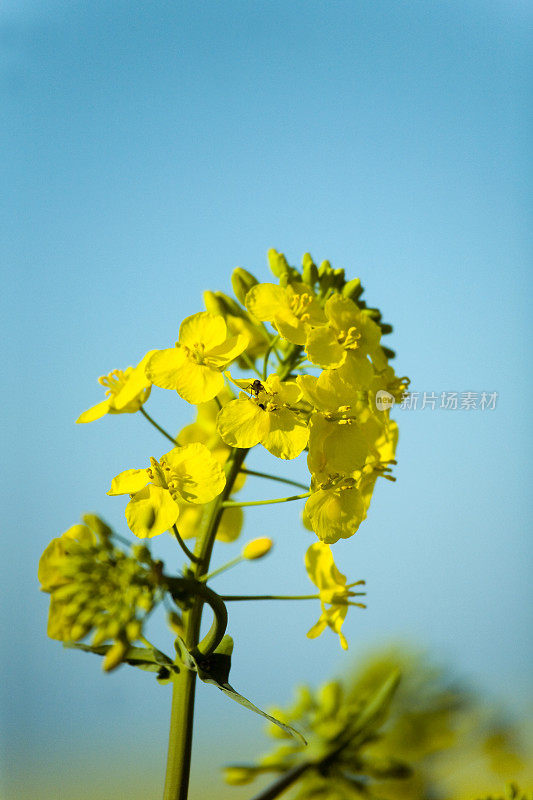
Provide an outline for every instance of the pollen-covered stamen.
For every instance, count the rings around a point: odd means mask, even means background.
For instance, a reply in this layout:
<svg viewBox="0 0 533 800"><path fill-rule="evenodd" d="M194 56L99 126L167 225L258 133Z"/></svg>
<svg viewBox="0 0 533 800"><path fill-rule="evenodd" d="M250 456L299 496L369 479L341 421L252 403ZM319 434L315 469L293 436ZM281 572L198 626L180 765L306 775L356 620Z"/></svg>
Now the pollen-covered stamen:
<svg viewBox="0 0 533 800"><path fill-rule="evenodd" d="M195 342L192 347L190 347L183 345L182 346L185 350L189 358L197 364L201 365L206 363L205 350L205 345L201 342Z"/></svg>
<svg viewBox="0 0 533 800"><path fill-rule="evenodd" d="M361 337L361 334L355 326L351 326L348 330L342 330L337 333L337 341L344 349L353 350L359 348L359 341Z"/></svg>
<svg viewBox="0 0 533 800"><path fill-rule="evenodd" d="M113 396L119 393L126 383L127 379L133 370L130 366L124 371L116 369L109 373L108 375L99 377L98 381L102 386L106 387L106 396Z"/></svg>
<svg viewBox="0 0 533 800"><path fill-rule="evenodd" d="M168 488L168 484L171 473L170 467L162 460L159 462L154 458L150 456L150 461L151 467L147 468L147 473L151 482L155 485L159 486L163 488Z"/></svg>
<svg viewBox="0 0 533 800"><path fill-rule="evenodd" d="M291 297L290 302L290 308L294 315L303 322L309 321L309 315L307 310L313 300L312 296L306 293L301 294L296 294Z"/></svg>
<svg viewBox="0 0 533 800"><path fill-rule="evenodd" d="M347 405L345 406L339 406L336 411L327 411L323 412L324 419L329 422L333 422L340 425L350 425L356 421L357 417L351 414L350 415L351 406Z"/></svg>

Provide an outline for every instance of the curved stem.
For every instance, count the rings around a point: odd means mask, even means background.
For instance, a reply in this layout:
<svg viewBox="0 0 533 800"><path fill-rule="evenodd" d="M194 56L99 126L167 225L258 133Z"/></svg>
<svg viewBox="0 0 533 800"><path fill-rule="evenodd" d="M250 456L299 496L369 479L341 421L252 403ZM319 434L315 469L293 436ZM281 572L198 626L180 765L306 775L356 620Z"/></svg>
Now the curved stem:
<svg viewBox="0 0 533 800"><path fill-rule="evenodd" d="M164 436L172 442L175 447L178 444L177 440L173 437L161 426L145 411L144 407L141 407L139 410L146 419Z"/></svg>
<svg viewBox="0 0 533 800"><path fill-rule="evenodd" d="M283 483L307 490L308 486L300 482L278 476L271 474L253 470L247 468L243 468L239 471L243 474L253 476L260 477Z"/></svg>
<svg viewBox="0 0 533 800"><path fill-rule="evenodd" d="M289 497L273 499L257 501L242 502L230 501L226 501L222 503L223 508L260 506L265 505L288 502L307 498L311 495L311 491L306 491L308 492L299 495L289 496Z"/></svg>
<svg viewBox="0 0 533 800"><path fill-rule="evenodd" d="M178 543L185 554L191 561L196 562L198 561L198 559L186 545L178 531L176 524L174 524L172 528L173 532Z"/></svg>

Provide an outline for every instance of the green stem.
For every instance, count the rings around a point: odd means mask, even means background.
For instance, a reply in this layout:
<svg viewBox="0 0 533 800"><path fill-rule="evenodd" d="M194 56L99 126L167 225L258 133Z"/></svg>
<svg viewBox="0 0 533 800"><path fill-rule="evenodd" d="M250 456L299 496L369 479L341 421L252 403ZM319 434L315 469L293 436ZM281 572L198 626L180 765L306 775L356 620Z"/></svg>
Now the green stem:
<svg viewBox="0 0 533 800"><path fill-rule="evenodd" d="M250 369L255 372L260 379L262 379L262 374L256 367L254 363L245 352L243 352L240 357L242 358Z"/></svg>
<svg viewBox="0 0 533 800"><path fill-rule="evenodd" d="M314 594L312 595L282 596L272 595L256 595L242 596L238 595L230 596L222 596L222 600L225 602L267 600L297 600L320 599L320 594Z"/></svg>
<svg viewBox="0 0 533 800"><path fill-rule="evenodd" d="M281 795L285 790L299 779L303 773L314 765L308 762L305 762L286 772L273 784L255 796L252 800L273 800Z"/></svg>
<svg viewBox="0 0 533 800"><path fill-rule="evenodd" d="M283 483L307 490L308 486L302 483L289 479L274 475L253 470L246 468L242 468L240 473L252 476L260 477Z"/></svg>
<svg viewBox="0 0 533 800"><path fill-rule="evenodd" d="M173 675L173 691L170 724L168 753L164 795L164 800L187 800L191 759L196 673L182 667L179 673ZM209 511L205 525L197 536L194 554L197 560L191 563L191 572L198 582L208 574L210 559L218 527L236 478L239 473L248 450L233 448L225 466L226 484L224 491L208 506ZM204 598L198 595L192 607L184 613L184 642L189 650L193 651L198 647L200 627ZM281 381L285 380L302 351L302 347L294 345L287 350L285 358L278 371ZM144 412L144 416L164 435L176 444L176 441ZM262 377L245 353L242 357L258 375Z"/></svg>
<svg viewBox="0 0 533 800"><path fill-rule="evenodd" d="M173 677L173 693L171 711L167 765L164 794L164 800L187 800L191 759L194 705L196 681L196 673L181 666L180 672ZM209 510L205 525L197 537L194 555L196 560L191 565L192 574L199 582L208 572L210 559L218 526L224 509L223 504L231 492L236 479L248 450L234 448L225 466L226 484L224 491L209 504ZM198 594L191 609L184 612L184 643L192 653L198 650L201 619L205 597ZM206 639L211 635L211 631L201 644L203 650L206 645ZM215 611L215 624L218 616ZM213 640L219 636L215 633Z"/></svg>
<svg viewBox="0 0 533 800"><path fill-rule="evenodd" d="M280 338L279 334L273 338L268 347L265 353L263 365L263 380L266 380L267 376L268 367L268 363L270 354Z"/></svg>
<svg viewBox="0 0 533 800"><path fill-rule="evenodd" d="M163 428L145 411L144 407L141 407L139 410L146 419L164 436L172 442L175 447L178 444L177 439L173 437Z"/></svg>
<svg viewBox="0 0 533 800"><path fill-rule="evenodd" d="M207 581L240 563L244 560L242 555L240 555L225 564L206 575L202 577L201 581L207 582Z"/></svg>
<svg viewBox="0 0 533 800"><path fill-rule="evenodd" d="M186 545L178 531L176 524L174 524L172 529L175 537L181 548L187 557L193 562L197 562L198 560L196 556L192 552Z"/></svg>
<svg viewBox="0 0 533 800"><path fill-rule="evenodd" d="M302 494L281 498L265 500L244 502L228 501L223 502L223 508L246 507L257 506L281 503L308 498L311 494L311 490Z"/></svg>

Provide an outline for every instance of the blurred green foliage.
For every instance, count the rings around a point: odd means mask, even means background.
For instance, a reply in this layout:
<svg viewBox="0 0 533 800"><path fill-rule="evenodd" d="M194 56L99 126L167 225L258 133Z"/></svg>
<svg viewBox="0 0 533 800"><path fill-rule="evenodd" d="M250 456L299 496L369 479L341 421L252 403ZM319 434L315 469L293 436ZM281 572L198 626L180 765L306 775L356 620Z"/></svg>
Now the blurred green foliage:
<svg viewBox="0 0 533 800"><path fill-rule="evenodd" d="M315 691L306 686L299 687L295 702L289 709L273 709L277 718L300 729L310 744L307 748L287 738L279 728L269 727L269 735L284 741L254 764L229 766L225 773L226 781L234 785L245 785L266 773L273 779L269 787L256 795L257 800L269 800L280 795L295 800L448 800L505 800L532 800L513 784L501 795L506 781L517 779L522 787L532 784L533 764L527 762L523 732L503 715L422 655L397 647L375 654L342 680L330 681Z"/></svg>

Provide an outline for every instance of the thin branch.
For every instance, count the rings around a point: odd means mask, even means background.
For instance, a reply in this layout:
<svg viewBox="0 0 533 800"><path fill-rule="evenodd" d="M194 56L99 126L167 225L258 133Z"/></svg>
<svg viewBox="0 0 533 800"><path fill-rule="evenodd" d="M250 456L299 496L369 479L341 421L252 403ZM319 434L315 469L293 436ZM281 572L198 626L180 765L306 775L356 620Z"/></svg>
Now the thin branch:
<svg viewBox="0 0 533 800"><path fill-rule="evenodd" d="M299 495L289 496L289 497L273 499L257 501L242 502L230 501L226 501L222 503L222 508L241 507L248 507L282 503L297 500L304 499L311 496L311 491L306 491L308 492Z"/></svg>
<svg viewBox="0 0 533 800"><path fill-rule="evenodd" d="M164 436L172 442L175 446L178 444L177 439L173 437L161 426L145 411L144 407L141 407L139 410L146 419Z"/></svg>
<svg viewBox="0 0 533 800"><path fill-rule="evenodd" d="M174 524L172 529L176 539L181 548L185 554L192 562L197 563L201 560L188 548L180 535L178 530L176 524Z"/></svg>
<svg viewBox="0 0 533 800"><path fill-rule="evenodd" d="M308 490L308 486L302 483L289 479L267 473L262 472L253 470L247 468L243 468L239 471L243 474L246 474L252 476L260 477L283 483L307 490Z"/></svg>

